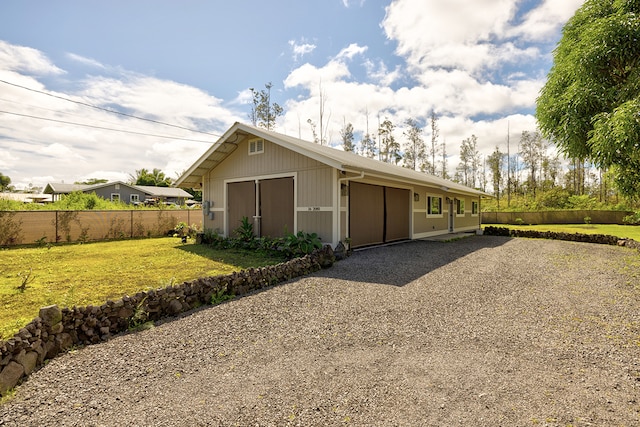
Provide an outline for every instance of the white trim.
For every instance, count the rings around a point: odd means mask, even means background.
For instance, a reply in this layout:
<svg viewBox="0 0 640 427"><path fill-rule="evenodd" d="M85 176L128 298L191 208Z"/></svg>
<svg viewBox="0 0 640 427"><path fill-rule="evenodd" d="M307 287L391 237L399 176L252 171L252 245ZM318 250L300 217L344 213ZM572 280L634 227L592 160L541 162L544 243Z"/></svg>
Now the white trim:
<svg viewBox="0 0 640 427"><path fill-rule="evenodd" d="M335 209L331 206L300 206L302 207L297 207L295 208L296 212L333 212L334 210Z"/></svg>
<svg viewBox="0 0 640 427"><path fill-rule="evenodd" d="M480 205L478 201L472 200L471 203L472 206L471 211L471 216L474 217L478 217L479 215L479 213ZM473 205L476 204L477 206L477 211L474 215L473 210Z"/></svg>
<svg viewBox="0 0 640 427"><path fill-rule="evenodd" d="M420 239L437 236L442 235L450 234L450 233L447 228L429 232L416 233L414 236L414 239Z"/></svg>
<svg viewBox="0 0 640 427"><path fill-rule="evenodd" d="M339 174L338 169L332 168L332 199L333 206L331 206L332 216L332 239L331 246L336 247L340 239L340 222L341 208L340 204L341 198L341 190L340 185Z"/></svg>
<svg viewBox="0 0 640 427"><path fill-rule="evenodd" d="M253 138L248 140L248 155L250 156L252 155L263 154L265 149L265 139L263 138ZM252 146L254 147L253 152L252 150ZM262 142L261 144L259 143Z"/></svg>
<svg viewBox="0 0 640 427"><path fill-rule="evenodd" d="M443 218L444 214L444 204L445 200L444 196L440 194L426 193L426 217L429 218ZM440 200L440 213L438 214L430 214L429 211L430 207L430 203L429 203L431 198L439 198Z"/></svg>
<svg viewBox="0 0 640 427"><path fill-rule="evenodd" d="M458 228L455 229L454 232L459 232L472 231L482 228L477 225L472 225L474 226L470 226Z"/></svg>

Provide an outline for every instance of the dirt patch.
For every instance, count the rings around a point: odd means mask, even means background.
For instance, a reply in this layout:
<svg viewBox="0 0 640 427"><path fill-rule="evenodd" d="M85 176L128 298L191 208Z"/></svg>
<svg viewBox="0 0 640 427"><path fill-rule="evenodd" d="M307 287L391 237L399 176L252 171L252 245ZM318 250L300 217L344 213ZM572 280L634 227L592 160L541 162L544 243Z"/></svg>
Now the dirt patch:
<svg viewBox="0 0 640 427"><path fill-rule="evenodd" d="M568 242L477 236L453 242L414 242L357 252L331 269L168 322L147 331L124 336L56 358L19 387L14 398L0 406L0 426L143 425L147 426L286 425L393 425L403 426L482 425L537 425L541 426L636 425L640 422L640 288L637 269L638 253L624 248Z"/></svg>

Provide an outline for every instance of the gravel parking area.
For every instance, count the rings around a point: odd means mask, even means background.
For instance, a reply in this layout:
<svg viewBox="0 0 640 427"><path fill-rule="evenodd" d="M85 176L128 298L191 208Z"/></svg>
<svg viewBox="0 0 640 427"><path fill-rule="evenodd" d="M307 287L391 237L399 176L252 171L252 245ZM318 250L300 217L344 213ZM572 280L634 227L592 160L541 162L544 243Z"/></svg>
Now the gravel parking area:
<svg viewBox="0 0 640 427"><path fill-rule="evenodd" d="M142 332L126 335L58 357L32 375L0 409L0 426L408 426L640 426L640 277L638 252L618 247L555 241L476 236L452 242L417 241L360 251L330 269L214 307L208 307Z"/></svg>

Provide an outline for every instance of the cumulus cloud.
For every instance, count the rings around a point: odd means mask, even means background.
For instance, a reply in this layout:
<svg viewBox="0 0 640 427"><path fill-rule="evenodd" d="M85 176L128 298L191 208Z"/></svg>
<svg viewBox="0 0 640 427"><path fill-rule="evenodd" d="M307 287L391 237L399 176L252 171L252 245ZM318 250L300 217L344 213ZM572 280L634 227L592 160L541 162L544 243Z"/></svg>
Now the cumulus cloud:
<svg viewBox="0 0 640 427"><path fill-rule="evenodd" d="M75 181L82 177L119 178L140 168L162 168L170 177L184 170L204 152L231 123L244 120L242 116L232 108L224 105L222 100L199 89L176 82L115 69L108 70L109 76L99 74L86 77L71 87L64 93L49 89L38 77L27 75L35 72L59 75L62 71L36 50L0 42L0 79L36 90L32 91L16 86L3 84L0 109L14 114L0 114L0 151L3 155L1 165L3 173L28 177L14 180L17 186L26 181L42 187L48 183L34 181L39 176L55 181ZM140 120L92 108L81 104L89 104L191 129L203 130L205 134ZM99 63L79 56L67 55L73 60L100 70ZM175 139L160 139L146 135L164 135ZM79 123L95 127L79 126L64 122ZM22 53L7 59L7 53ZM30 161L24 162L26 154Z"/></svg>
<svg viewBox="0 0 640 427"><path fill-rule="evenodd" d="M513 28L510 34L522 36L529 40L547 41L551 38L554 38L558 31L584 2L584 0L564 0L560 2L555 0L543 0L539 6L528 12L524 18L523 22Z"/></svg>

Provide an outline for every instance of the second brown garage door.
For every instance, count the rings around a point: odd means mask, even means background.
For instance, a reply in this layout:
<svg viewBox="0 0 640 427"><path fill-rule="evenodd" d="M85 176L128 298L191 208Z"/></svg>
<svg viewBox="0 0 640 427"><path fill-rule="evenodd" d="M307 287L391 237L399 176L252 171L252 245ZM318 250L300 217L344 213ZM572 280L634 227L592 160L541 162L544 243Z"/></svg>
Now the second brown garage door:
<svg viewBox="0 0 640 427"><path fill-rule="evenodd" d="M351 242L351 247L358 247L379 244L398 240L409 239L410 235L410 190L367 184L351 182L349 189L349 223Z"/></svg>

